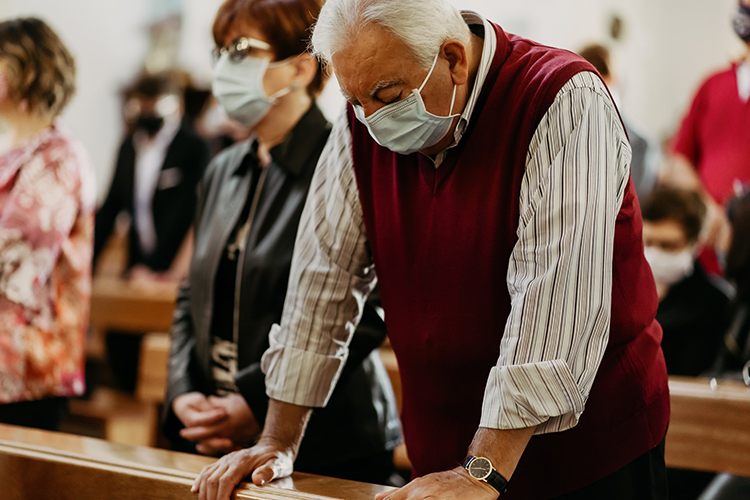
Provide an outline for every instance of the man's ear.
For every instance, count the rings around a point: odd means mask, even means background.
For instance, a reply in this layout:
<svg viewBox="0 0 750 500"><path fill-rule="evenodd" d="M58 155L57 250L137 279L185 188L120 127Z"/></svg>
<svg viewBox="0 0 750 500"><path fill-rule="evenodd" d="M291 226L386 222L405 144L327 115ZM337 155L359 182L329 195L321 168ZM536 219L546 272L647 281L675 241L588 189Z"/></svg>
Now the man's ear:
<svg viewBox="0 0 750 500"><path fill-rule="evenodd" d="M441 53L449 61L449 68L455 85L463 85L469 80L469 64L466 46L458 40L451 39L444 42L441 48Z"/></svg>

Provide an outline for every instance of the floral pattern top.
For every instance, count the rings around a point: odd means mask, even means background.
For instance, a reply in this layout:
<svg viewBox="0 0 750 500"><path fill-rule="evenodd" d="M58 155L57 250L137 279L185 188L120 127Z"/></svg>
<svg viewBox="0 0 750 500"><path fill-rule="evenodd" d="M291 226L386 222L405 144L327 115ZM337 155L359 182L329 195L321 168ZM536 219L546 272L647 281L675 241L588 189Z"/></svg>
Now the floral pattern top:
<svg viewBox="0 0 750 500"><path fill-rule="evenodd" d="M92 167L80 145L57 125L45 130L24 146L0 156L0 403L40 399L45 397L81 395L84 391L85 336L88 325L96 190Z"/></svg>

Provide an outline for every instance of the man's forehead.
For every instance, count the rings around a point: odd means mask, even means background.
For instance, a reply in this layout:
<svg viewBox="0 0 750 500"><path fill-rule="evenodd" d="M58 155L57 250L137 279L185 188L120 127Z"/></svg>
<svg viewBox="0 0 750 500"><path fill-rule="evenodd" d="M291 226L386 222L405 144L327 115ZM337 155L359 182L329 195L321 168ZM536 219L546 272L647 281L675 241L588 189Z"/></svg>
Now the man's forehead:
<svg viewBox="0 0 750 500"><path fill-rule="evenodd" d="M408 75L408 68L412 59L405 44L391 35L383 29L378 27L362 30L351 44L333 55L331 63L332 69L342 88L345 95L351 95L355 92L364 93L373 93L398 83L403 83Z"/></svg>

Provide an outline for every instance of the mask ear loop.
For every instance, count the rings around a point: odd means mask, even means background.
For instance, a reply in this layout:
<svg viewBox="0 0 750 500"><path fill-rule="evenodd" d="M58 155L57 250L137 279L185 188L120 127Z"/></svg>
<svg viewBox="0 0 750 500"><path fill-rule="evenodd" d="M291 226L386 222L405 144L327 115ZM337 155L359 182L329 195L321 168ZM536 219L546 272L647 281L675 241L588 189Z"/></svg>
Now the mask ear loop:
<svg viewBox="0 0 750 500"><path fill-rule="evenodd" d="M420 94L428 81L434 70L437 62L439 58L439 52L435 58L428 74L422 84L418 90ZM449 114L448 116L452 116L453 109L455 102L457 90L457 87L454 83L454 86Z"/></svg>
<svg viewBox="0 0 750 500"><path fill-rule="evenodd" d="M270 96L268 96L268 101L274 102L278 99L300 88L300 83L295 81L291 86L282 89L276 92ZM298 56L292 56L280 61L269 62L267 68L279 67L291 63L293 59Z"/></svg>
<svg viewBox="0 0 750 500"><path fill-rule="evenodd" d="M448 116L452 116L453 112L453 109L455 102L457 90L457 85L454 84L454 86L449 114Z"/></svg>
<svg viewBox="0 0 750 500"><path fill-rule="evenodd" d="M421 92L428 81L436 66L439 57L439 53L436 55L430 70L429 70L428 74L418 90L421 94Z"/></svg>
<svg viewBox="0 0 750 500"><path fill-rule="evenodd" d="M300 88L300 83L295 81L291 86L282 89L276 92L267 98L269 101L273 102L282 97Z"/></svg>

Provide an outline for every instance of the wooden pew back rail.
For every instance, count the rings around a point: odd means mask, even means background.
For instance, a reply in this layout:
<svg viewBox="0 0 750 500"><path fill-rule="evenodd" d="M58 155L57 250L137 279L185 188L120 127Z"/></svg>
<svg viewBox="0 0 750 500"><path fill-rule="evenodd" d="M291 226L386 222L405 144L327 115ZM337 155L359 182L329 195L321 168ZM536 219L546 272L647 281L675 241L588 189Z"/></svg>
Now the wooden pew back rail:
<svg viewBox="0 0 750 500"><path fill-rule="evenodd" d="M58 500L82 500L105 498L109 500L140 500L145 498L163 500L195 500L189 489L202 467L213 462L210 458L139 447L112 444L95 439L10 426L0 425L0 479L3 500L20 500L50 498ZM391 488L296 473L291 479L261 488L243 483L235 492L234 498L248 500L370 500L378 493Z"/></svg>

